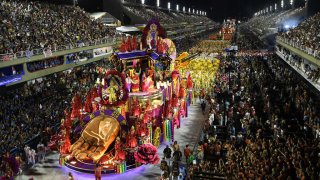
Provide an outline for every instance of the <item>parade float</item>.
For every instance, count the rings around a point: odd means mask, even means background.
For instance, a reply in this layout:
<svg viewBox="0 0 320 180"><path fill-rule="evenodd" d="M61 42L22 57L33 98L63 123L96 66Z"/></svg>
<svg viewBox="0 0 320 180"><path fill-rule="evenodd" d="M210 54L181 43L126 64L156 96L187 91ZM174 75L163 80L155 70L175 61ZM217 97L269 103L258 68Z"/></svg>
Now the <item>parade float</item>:
<svg viewBox="0 0 320 180"><path fill-rule="evenodd" d="M180 127L182 117L187 117L187 107L191 97L187 95L192 89L192 79L183 78L175 65L176 53L174 44L171 40L166 38L165 31L157 21L152 20L146 25L139 45L135 37L129 37L123 40L118 52L114 53L110 60L114 68L98 67L97 71L100 75L94 88L88 90L85 99L75 93L70 112L66 109L65 118L61 123L60 140L59 150L60 154L60 164L77 171L87 173L93 173L97 163L103 166L102 173L122 173L135 168L143 164L157 164L159 160L157 149L163 142L174 142L174 129Z"/></svg>

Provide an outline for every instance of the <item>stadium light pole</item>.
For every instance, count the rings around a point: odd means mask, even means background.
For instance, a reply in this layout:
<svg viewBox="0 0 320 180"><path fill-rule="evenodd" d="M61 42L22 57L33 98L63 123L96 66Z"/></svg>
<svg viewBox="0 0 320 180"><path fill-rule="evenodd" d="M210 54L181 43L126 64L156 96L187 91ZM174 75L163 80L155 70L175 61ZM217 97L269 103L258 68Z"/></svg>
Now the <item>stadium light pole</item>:
<svg viewBox="0 0 320 180"><path fill-rule="evenodd" d="M193 8L193 14L195 14L195 10Z"/></svg>
<svg viewBox="0 0 320 180"><path fill-rule="evenodd" d="M185 6L183 6L183 12L185 12Z"/></svg>
<svg viewBox="0 0 320 180"><path fill-rule="evenodd" d="M157 0L157 7L160 7L160 0Z"/></svg>
<svg viewBox="0 0 320 180"><path fill-rule="evenodd" d="M170 11L171 6L170 2L168 2L168 6L167 6Z"/></svg>
<svg viewBox="0 0 320 180"><path fill-rule="evenodd" d="M176 6L176 10L179 11L179 5L177 4Z"/></svg>
<svg viewBox="0 0 320 180"><path fill-rule="evenodd" d="M191 9L189 7L188 9L189 15L191 13Z"/></svg>
<svg viewBox="0 0 320 180"><path fill-rule="evenodd" d="M277 3L275 3L275 8L274 8L276 12L277 8Z"/></svg>
<svg viewBox="0 0 320 180"><path fill-rule="evenodd" d="M290 4L293 8L294 1L292 0L290 0Z"/></svg>
<svg viewBox="0 0 320 180"><path fill-rule="evenodd" d="M145 3L145 0L141 0L141 2L144 6Z"/></svg>
<svg viewBox="0 0 320 180"><path fill-rule="evenodd" d="M284 0L282 0L281 3L281 8L284 8Z"/></svg>

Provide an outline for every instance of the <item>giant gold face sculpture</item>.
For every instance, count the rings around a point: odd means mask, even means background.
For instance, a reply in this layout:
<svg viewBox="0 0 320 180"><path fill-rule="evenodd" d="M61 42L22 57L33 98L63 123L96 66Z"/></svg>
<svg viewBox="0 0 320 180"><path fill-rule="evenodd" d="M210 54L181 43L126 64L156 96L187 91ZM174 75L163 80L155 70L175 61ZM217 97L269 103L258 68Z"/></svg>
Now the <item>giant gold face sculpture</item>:
<svg viewBox="0 0 320 180"><path fill-rule="evenodd" d="M86 127L83 131L80 138L71 146L71 155L76 158L80 160L92 159L95 162L99 161L99 159L103 156L105 152L113 141L114 141L118 134L120 129L120 124L116 119L109 116L101 115L94 118L88 123Z"/></svg>

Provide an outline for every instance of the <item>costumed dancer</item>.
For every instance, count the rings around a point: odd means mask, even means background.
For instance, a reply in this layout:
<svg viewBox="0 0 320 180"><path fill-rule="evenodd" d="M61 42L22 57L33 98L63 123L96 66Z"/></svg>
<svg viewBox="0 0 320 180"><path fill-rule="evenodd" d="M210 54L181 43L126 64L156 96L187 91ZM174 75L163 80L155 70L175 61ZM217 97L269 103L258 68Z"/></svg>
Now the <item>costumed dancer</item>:
<svg viewBox="0 0 320 180"><path fill-rule="evenodd" d="M68 130L64 130L64 134L65 134L63 142L62 140L62 145L60 147L60 153L62 154L66 154L70 153L71 144L69 136L69 132Z"/></svg>
<svg viewBox="0 0 320 180"><path fill-rule="evenodd" d="M115 160L120 161L126 160L125 159L125 152L122 148L122 145L120 137L118 137L116 138L115 147Z"/></svg>
<svg viewBox="0 0 320 180"><path fill-rule="evenodd" d="M148 83L148 78L147 80L146 75L143 71L142 76L141 81L142 79L141 88L142 92L147 92L148 90L148 86L149 88Z"/></svg>
<svg viewBox="0 0 320 180"><path fill-rule="evenodd" d="M145 112L142 118L143 124L147 124L149 121L150 117L148 111L145 111Z"/></svg>
<svg viewBox="0 0 320 180"><path fill-rule="evenodd" d="M148 135L147 133L146 124L145 124L138 122L137 125L136 134L140 137L144 137Z"/></svg>
<svg viewBox="0 0 320 180"><path fill-rule="evenodd" d="M131 78L129 73L128 73L126 79L126 83L127 85L126 89L127 87L128 92L131 92L131 87L134 82Z"/></svg>
<svg viewBox="0 0 320 180"><path fill-rule="evenodd" d="M81 118L80 117L81 101L79 94L76 94L73 99L72 102L72 108L71 119Z"/></svg>
<svg viewBox="0 0 320 180"><path fill-rule="evenodd" d="M131 91L134 92L139 92L140 90L140 82L139 75L136 73L135 73L132 78L133 83L132 81Z"/></svg>
<svg viewBox="0 0 320 180"><path fill-rule="evenodd" d="M133 100L133 116L138 117L136 118L140 117L140 111L141 113L140 105L138 100Z"/></svg>
<svg viewBox="0 0 320 180"><path fill-rule="evenodd" d="M136 134L134 126L132 126L130 130L130 132L127 139L127 144L129 148L136 148L138 145L136 137Z"/></svg>
<svg viewBox="0 0 320 180"><path fill-rule="evenodd" d="M99 100L101 100L101 98L99 96L97 90L98 92L97 87L94 87L92 90L91 100L92 104L92 108L93 112L95 112L99 110L100 109Z"/></svg>

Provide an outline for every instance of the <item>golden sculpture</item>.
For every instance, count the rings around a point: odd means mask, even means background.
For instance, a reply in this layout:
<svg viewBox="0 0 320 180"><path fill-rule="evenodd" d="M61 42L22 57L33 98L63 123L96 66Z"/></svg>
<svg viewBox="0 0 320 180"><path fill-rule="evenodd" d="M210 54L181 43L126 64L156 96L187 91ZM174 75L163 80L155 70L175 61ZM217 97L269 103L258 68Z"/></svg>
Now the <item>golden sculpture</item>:
<svg viewBox="0 0 320 180"><path fill-rule="evenodd" d="M117 92L119 89L119 88L116 83L115 83L113 79L110 82L110 84L108 88L107 87L106 91L109 95L109 99L108 99L110 104L112 104L116 102L117 100Z"/></svg>
<svg viewBox="0 0 320 180"><path fill-rule="evenodd" d="M159 147L160 145L160 141L161 131L160 127L157 127L155 130L153 140L153 144L155 147Z"/></svg>
<svg viewBox="0 0 320 180"><path fill-rule="evenodd" d="M95 162L99 161L99 160L103 155L113 141L114 141L118 134L120 129L120 124L116 119L106 115L100 115L91 120L83 131L80 138L71 146L71 152L72 157L75 157L80 160L92 159Z"/></svg>

